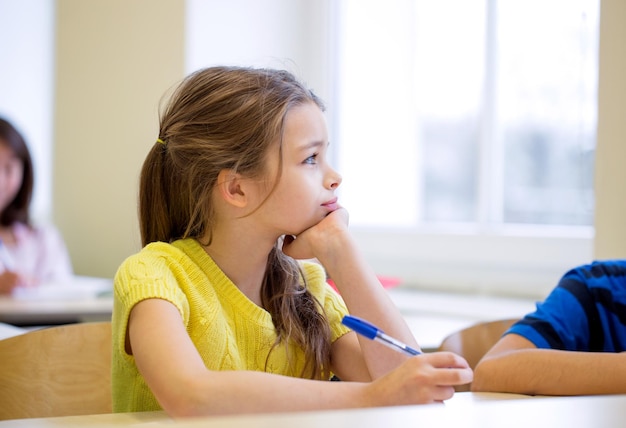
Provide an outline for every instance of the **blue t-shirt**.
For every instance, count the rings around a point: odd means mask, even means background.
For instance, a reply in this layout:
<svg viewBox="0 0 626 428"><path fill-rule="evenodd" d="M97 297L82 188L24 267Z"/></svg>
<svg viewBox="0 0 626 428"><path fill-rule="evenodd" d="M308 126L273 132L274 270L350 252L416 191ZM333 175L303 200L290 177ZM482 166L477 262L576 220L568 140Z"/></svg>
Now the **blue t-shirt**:
<svg viewBox="0 0 626 428"><path fill-rule="evenodd" d="M626 260L596 261L576 268L566 273L544 302L538 303L536 311L527 315L508 330L506 334L513 333L523 336L530 341L538 348L545 348L574 351L621 352L626 350Z"/></svg>

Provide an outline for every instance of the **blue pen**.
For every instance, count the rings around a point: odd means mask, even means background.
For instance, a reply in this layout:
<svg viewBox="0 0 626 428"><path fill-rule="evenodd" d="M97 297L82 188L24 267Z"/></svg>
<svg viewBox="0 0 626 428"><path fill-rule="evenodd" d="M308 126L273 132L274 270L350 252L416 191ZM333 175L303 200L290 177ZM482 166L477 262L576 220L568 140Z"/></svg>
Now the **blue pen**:
<svg viewBox="0 0 626 428"><path fill-rule="evenodd" d="M389 336L372 324L364 320L353 316L347 315L342 318L342 323L359 334L371 339L379 342L399 352L405 353L410 356L420 355L421 352L412 348L398 340Z"/></svg>

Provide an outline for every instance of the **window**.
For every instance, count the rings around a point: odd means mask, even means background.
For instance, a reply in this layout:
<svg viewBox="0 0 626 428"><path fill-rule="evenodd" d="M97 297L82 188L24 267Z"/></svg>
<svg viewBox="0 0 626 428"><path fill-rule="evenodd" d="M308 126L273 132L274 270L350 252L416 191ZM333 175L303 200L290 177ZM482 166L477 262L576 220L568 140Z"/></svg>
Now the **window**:
<svg viewBox="0 0 626 428"><path fill-rule="evenodd" d="M350 211L353 228L378 272L401 276L410 284L479 290L506 289L509 293L544 295L568 267L590 261L593 230L593 165L596 125L597 53L600 0L485 0L481 1L451 0L342 0L337 3L337 63L335 137L338 168L344 176L340 198Z"/></svg>

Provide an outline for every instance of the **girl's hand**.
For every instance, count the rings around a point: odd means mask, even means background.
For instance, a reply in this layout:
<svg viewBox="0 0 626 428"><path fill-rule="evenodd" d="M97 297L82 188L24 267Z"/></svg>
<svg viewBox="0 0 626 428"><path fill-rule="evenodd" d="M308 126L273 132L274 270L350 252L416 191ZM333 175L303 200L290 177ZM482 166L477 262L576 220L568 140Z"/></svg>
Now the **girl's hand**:
<svg viewBox="0 0 626 428"><path fill-rule="evenodd" d="M473 379L473 373L467 362L461 357L453 353L447 352L435 352L412 357L392 371L374 381L368 385L368 404L375 406L423 404L438 402L451 398L454 393L454 386L471 383Z"/></svg>
<svg viewBox="0 0 626 428"><path fill-rule="evenodd" d="M0 276L0 294L11 294L14 289L19 286L23 283L21 276L17 273L12 271L4 271Z"/></svg>
<svg viewBox="0 0 626 428"><path fill-rule="evenodd" d="M318 223L296 236L286 235L284 239L282 249L285 254L295 259L304 259L321 258L322 255L331 251L335 248L340 248L341 242L347 234L349 216L347 210L340 206L338 209L330 213Z"/></svg>

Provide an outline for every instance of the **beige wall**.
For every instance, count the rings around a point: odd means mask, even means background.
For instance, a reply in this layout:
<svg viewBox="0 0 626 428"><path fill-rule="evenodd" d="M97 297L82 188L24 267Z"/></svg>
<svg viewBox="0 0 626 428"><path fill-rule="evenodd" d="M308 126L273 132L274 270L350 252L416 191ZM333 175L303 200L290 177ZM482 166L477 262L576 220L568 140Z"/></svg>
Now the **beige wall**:
<svg viewBox="0 0 626 428"><path fill-rule="evenodd" d="M138 177L142 162L158 133L157 106L165 90L184 76L184 0L57 0L55 125L54 138L54 220L65 237L77 274L112 277L123 259L141 247L136 213Z"/></svg>
<svg viewBox="0 0 626 428"><path fill-rule="evenodd" d="M626 168L623 164L626 160L626 2L622 0L602 0L601 13L598 128L595 181L596 205L594 254L595 258L626 258Z"/></svg>

